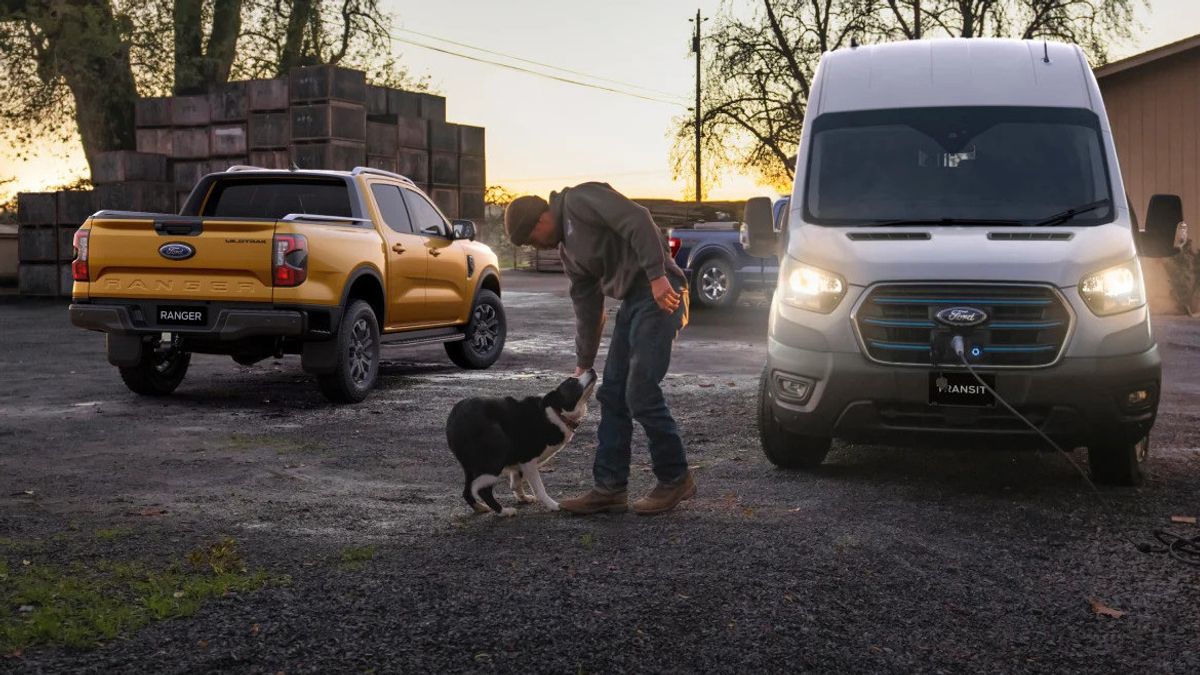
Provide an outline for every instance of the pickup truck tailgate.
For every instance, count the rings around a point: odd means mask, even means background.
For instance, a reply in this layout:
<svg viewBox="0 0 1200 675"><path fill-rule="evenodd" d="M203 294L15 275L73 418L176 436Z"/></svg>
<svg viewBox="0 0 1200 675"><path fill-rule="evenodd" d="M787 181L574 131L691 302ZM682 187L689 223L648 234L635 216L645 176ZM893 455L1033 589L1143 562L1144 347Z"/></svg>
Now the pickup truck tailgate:
<svg viewBox="0 0 1200 675"><path fill-rule="evenodd" d="M272 220L227 220L164 215L160 217L94 217L90 223L89 249L90 297L95 298L268 302L272 301L272 243L276 223Z"/></svg>

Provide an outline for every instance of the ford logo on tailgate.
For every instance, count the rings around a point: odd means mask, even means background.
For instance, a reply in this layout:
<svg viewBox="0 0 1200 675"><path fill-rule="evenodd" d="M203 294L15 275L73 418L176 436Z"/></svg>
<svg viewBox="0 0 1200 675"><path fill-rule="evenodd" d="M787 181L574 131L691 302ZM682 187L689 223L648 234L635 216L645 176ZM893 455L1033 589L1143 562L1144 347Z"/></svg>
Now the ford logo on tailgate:
<svg viewBox="0 0 1200 675"><path fill-rule="evenodd" d="M195 253L194 247L188 244L180 242L172 242L161 245L158 251L162 257L172 260L184 260L192 257Z"/></svg>
<svg viewBox="0 0 1200 675"><path fill-rule="evenodd" d="M947 325L959 327L966 327L975 326L987 321L988 317L987 313L980 309L969 307L950 307L937 312L936 317L939 322Z"/></svg>

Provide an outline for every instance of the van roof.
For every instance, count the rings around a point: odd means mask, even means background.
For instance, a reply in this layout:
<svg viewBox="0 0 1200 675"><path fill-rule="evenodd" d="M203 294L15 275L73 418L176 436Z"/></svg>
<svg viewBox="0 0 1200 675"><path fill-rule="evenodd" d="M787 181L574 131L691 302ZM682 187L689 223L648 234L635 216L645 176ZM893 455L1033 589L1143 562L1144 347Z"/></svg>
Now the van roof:
<svg viewBox="0 0 1200 675"><path fill-rule="evenodd" d="M977 106L992 105L1068 107L1101 110L1096 84L1082 51L1075 45L1040 41L980 38L908 41L840 49L823 55L814 87L818 95L818 106L814 113L905 107Z"/></svg>

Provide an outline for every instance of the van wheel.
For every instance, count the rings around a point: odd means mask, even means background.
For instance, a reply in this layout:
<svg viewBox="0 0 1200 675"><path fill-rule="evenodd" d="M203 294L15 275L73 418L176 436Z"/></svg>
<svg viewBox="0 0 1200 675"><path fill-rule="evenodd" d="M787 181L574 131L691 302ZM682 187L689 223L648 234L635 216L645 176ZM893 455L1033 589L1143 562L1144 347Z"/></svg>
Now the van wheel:
<svg viewBox="0 0 1200 675"><path fill-rule="evenodd" d="M1123 441L1101 441L1088 447L1088 460L1093 478L1097 483L1120 486L1137 486L1143 481L1142 467L1149 455L1150 446L1148 435L1133 443Z"/></svg>
<svg viewBox="0 0 1200 675"><path fill-rule="evenodd" d="M146 396L165 396L171 394L183 380L189 367L191 354L175 349L162 353L158 352L154 343L143 343L141 361L134 367L119 367L120 375L127 388L135 393Z"/></svg>
<svg viewBox="0 0 1200 675"><path fill-rule="evenodd" d="M504 309L499 296L489 290L481 289L477 295L465 333L466 339L445 343L445 350L452 362L464 369L485 369L494 364L502 352L506 337L506 319Z"/></svg>
<svg viewBox="0 0 1200 675"><path fill-rule="evenodd" d="M355 299L344 313L338 329L336 365L332 373L318 375L319 388L328 399L336 403L357 403L365 399L377 382L380 364L380 333L374 312L365 301Z"/></svg>
<svg viewBox="0 0 1200 675"><path fill-rule="evenodd" d="M723 257L714 257L706 260L700 264L694 276L695 282L695 298L699 307L707 309L714 309L730 307L736 303L741 291L741 285L731 263Z"/></svg>
<svg viewBox="0 0 1200 675"><path fill-rule="evenodd" d="M777 423L772 408L772 399L770 391L770 368L764 368L760 383L758 413L758 425L761 444L765 455L770 462L780 468L792 470L814 468L823 463L831 447L831 438L791 433Z"/></svg>

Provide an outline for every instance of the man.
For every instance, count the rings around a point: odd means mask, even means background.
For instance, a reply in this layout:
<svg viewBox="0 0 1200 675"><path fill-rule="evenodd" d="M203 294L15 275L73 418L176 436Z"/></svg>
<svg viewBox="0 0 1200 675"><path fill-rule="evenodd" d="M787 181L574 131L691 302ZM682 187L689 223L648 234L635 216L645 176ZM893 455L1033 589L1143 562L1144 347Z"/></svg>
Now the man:
<svg viewBox="0 0 1200 675"><path fill-rule="evenodd" d="M577 376L593 366L605 321L604 296L621 301L597 398L602 408L593 470L594 486L587 494L560 502L561 509L578 514L625 511L628 507L627 490L634 419L640 423L647 436L658 485L632 506L641 515L664 513L695 494L695 483L689 470L683 443L660 386L669 366L673 342L688 318L686 277L670 256L661 233L646 210L603 183L589 182L551 194L549 202L536 195L516 198L505 210L505 230L513 243L544 249L558 248L568 278L576 319Z"/></svg>

